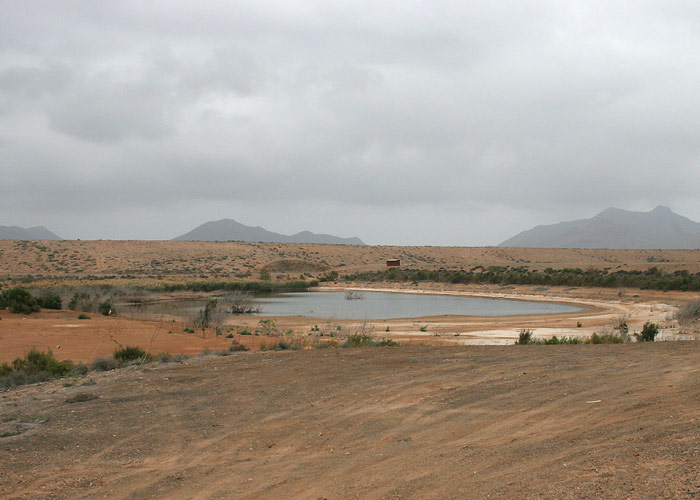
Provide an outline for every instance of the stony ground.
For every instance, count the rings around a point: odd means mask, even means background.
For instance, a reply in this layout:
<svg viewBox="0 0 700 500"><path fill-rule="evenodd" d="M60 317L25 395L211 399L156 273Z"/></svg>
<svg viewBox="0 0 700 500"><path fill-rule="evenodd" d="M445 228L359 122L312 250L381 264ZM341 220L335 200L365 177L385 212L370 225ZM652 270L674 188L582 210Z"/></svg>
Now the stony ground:
<svg viewBox="0 0 700 500"><path fill-rule="evenodd" d="M663 498L693 499L700 497L700 342L664 342L656 344L545 346L401 347L237 354L229 357L196 358L185 363L129 368L76 380L69 388L57 381L0 393L0 497L11 499L109 498L114 499L355 499L585 498L640 499Z"/></svg>

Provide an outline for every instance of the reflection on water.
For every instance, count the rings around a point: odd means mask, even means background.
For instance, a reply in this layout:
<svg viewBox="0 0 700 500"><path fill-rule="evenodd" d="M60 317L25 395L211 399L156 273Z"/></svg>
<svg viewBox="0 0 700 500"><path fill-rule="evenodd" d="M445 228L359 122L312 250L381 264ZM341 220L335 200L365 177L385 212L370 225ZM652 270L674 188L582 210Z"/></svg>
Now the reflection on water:
<svg viewBox="0 0 700 500"><path fill-rule="evenodd" d="M298 316L318 318L349 319L383 319L446 315L495 316L565 313L582 311L580 307L568 305L540 302L439 295L374 292L364 292L353 300L348 300L344 292L305 292L285 294L269 297L257 298L256 302L261 306L261 312L255 316ZM187 300L125 306L119 308L120 313L128 316L131 312L145 318L156 317L165 314L189 319L207 304L204 300ZM227 296L222 296L219 300L224 303Z"/></svg>

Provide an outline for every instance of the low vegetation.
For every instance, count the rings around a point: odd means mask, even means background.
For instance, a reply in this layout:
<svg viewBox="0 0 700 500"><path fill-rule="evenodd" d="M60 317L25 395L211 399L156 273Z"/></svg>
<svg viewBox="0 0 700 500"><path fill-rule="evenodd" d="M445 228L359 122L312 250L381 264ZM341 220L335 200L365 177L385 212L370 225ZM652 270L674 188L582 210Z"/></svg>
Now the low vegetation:
<svg viewBox="0 0 700 500"><path fill-rule="evenodd" d="M584 344L617 344L625 342L625 337L616 333L607 333L599 334L594 332L589 338L571 336L557 337L556 335L550 338L542 339L538 339L534 338L532 330L526 329L522 329L519 334L519 338L515 343L518 345L556 345L567 344L571 345Z"/></svg>
<svg viewBox="0 0 700 500"><path fill-rule="evenodd" d="M677 311L675 316L679 323L683 325L696 321L700 318L700 299L695 299L685 304Z"/></svg>
<svg viewBox="0 0 700 500"><path fill-rule="evenodd" d="M644 325L642 330L639 334L635 333L634 335L636 339L640 342L654 342L656 337L659 332L658 325L654 323L650 322L646 322Z"/></svg>
<svg viewBox="0 0 700 500"><path fill-rule="evenodd" d="M612 271L605 269L587 269L573 268L532 270L524 266L517 267L501 266L477 266L467 270L432 270L394 269L353 273L344 277L348 281L370 281L418 282L423 281L462 284L511 284L553 286L583 286L621 288L628 287L644 289L690 291L700 291L700 273L692 274L686 270L681 270L666 274L654 266L645 271L632 270L628 271Z"/></svg>
<svg viewBox="0 0 700 500"><path fill-rule="evenodd" d="M35 297L33 297L29 291L21 287L14 287L0 292L0 309L8 308L12 313L29 314L39 311L41 306Z"/></svg>
<svg viewBox="0 0 700 500"><path fill-rule="evenodd" d="M0 367L0 389L5 389L21 385L40 382L54 378L63 377L71 373L75 366L71 361L66 360L62 361L58 361L53 354L51 350L44 352L33 348L22 358L16 358L11 364L3 363Z"/></svg>
<svg viewBox="0 0 700 500"><path fill-rule="evenodd" d="M283 282L261 281L243 281L221 282L210 282L201 281L197 282L189 282L177 284L161 284L147 288L151 291L158 292L191 291L196 292L237 291L247 292L255 294L264 294L294 292L303 292L318 285L318 281L289 281Z"/></svg>
<svg viewBox="0 0 700 500"><path fill-rule="evenodd" d="M374 347L393 346L398 344L390 339L378 339L366 334L353 334L348 336L344 343L340 347Z"/></svg>
<svg viewBox="0 0 700 500"><path fill-rule="evenodd" d="M61 310L62 308L62 299L60 295L53 293L45 293L35 298L40 307L44 309Z"/></svg>
<svg viewBox="0 0 700 500"><path fill-rule="evenodd" d="M114 359L123 364L128 362L135 361L147 361L153 359L147 352L140 348L136 346L127 346L125 347L121 347L116 350L113 355Z"/></svg>

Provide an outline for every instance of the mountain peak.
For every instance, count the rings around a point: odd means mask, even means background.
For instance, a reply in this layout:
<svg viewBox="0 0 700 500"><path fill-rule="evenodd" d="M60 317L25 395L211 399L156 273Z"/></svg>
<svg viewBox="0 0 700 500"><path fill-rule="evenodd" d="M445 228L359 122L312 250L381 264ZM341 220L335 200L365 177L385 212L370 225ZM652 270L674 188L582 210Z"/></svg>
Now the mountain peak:
<svg viewBox="0 0 700 500"><path fill-rule="evenodd" d="M26 228L15 226L0 226L0 240L6 239L13 240L60 240L64 239L42 226L37 226Z"/></svg>
<svg viewBox="0 0 700 500"><path fill-rule="evenodd" d="M700 249L700 224L675 213L669 208L661 205L648 212L637 212L614 208L609 208L590 218L537 227L519 234L503 242L498 246L511 247L552 248L599 248L622 249Z"/></svg>
<svg viewBox="0 0 700 500"><path fill-rule="evenodd" d="M222 219L217 221L210 221L200 225L191 231L173 239L179 241L234 241L288 243L309 243L355 245L365 245L359 238L344 238L323 234L317 234L307 231L303 231L292 236L271 232L259 226L253 227L242 224L232 219Z"/></svg>

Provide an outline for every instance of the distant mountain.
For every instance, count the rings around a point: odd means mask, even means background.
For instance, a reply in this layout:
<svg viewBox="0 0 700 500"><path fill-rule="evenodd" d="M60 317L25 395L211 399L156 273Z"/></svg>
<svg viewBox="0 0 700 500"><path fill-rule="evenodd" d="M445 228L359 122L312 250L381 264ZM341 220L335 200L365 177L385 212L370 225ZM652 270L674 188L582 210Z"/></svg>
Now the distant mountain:
<svg viewBox="0 0 700 500"><path fill-rule="evenodd" d="M597 248L620 249L700 249L700 224L673 212L667 207L659 206L649 212L636 212L613 208L607 209L592 218L571 221L550 225L542 225L523 232L503 242L498 246L505 247L553 248Z"/></svg>
<svg viewBox="0 0 700 500"><path fill-rule="evenodd" d="M26 228L15 226L0 226L0 240L60 240L64 239L42 226Z"/></svg>
<svg viewBox="0 0 700 500"><path fill-rule="evenodd" d="M311 243L353 245L365 245L359 238L343 238L325 234L317 234L305 231L289 236L272 232L260 227L247 226L230 219L221 219L223 220L206 222L187 233L172 239L176 241L236 241L259 242L294 243Z"/></svg>

